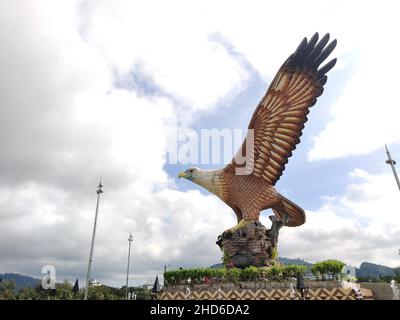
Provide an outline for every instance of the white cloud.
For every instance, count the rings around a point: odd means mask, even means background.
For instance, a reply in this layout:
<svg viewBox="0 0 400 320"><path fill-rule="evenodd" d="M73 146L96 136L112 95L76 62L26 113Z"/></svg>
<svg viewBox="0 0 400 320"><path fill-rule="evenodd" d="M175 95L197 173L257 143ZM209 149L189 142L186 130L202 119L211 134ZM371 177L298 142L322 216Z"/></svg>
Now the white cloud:
<svg viewBox="0 0 400 320"><path fill-rule="evenodd" d="M398 193L393 176L386 174L371 174L363 170L356 169L351 174L356 181L348 185L344 194L338 197L325 199L325 203L318 211L307 211L307 222L299 228L288 228L282 229L280 239L280 252L283 256L300 257L308 261L317 261L331 258L335 258L357 266L362 262L367 261L397 267L399 263L397 254L400 243L400 221L398 217Z"/></svg>
<svg viewBox="0 0 400 320"><path fill-rule="evenodd" d="M93 271L94 277L113 285L120 285L125 273L127 236L131 230L135 234L134 251L134 282L139 284L162 270L162 261L190 265L207 265L219 261L220 254L215 242L218 234L234 224L233 213L215 197L202 195L198 192L180 192L164 171L167 125L174 121L181 106L173 103L178 99L185 99L192 95L194 106L186 111L210 107L241 83L241 68L220 45L198 36L199 44L181 42L181 37L170 33L174 48L168 47L171 52L180 52L177 45L181 43L181 64L176 60L147 59L148 68L161 68L160 74L169 75L174 65L177 69L176 80L165 78L165 89L177 99L161 96L141 96L137 91L114 87L113 69L126 73L135 62L135 56L128 53L126 57L106 58L104 51L87 39L83 40L75 26L83 21L76 17L75 7L66 2L60 3L60 8L49 2L30 3L31 8L21 10L22 2L2 9L2 49L0 55L3 71L0 75L1 91L0 146L3 152L0 157L1 187L0 207L2 231L0 235L0 271L16 271L38 276L43 264L54 264L60 277L83 277L86 269L96 194L94 190L98 177L103 174L105 190L100 208ZM124 34L124 27L111 31L114 35L120 33L123 38L119 45L137 43ZM156 50L167 50L166 43L160 47L148 47L162 57ZM186 88L177 89L182 84L189 85L191 92L185 94ZM206 81L207 73L216 72L211 81ZM194 247L197 255L188 259ZM107 48L111 48L114 43L106 41ZM152 43L165 37L160 34ZM28 10L33 14L20 17ZM141 51L141 44L134 50ZM190 85L189 75L194 82Z"/></svg>
<svg viewBox="0 0 400 320"><path fill-rule="evenodd" d="M142 72L141 76L149 79L165 94L171 95L187 108L197 110L212 108L218 102L230 95L235 95L243 89L243 82L247 77L247 72L233 57L229 55L221 44L210 40L210 34L214 31L208 24L200 10L184 1L173 1L169 2L149 1L139 3L135 1L122 1L116 6L114 1L86 1L80 6L81 32L85 40L99 50L117 70L120 75L132 72Z"/></svg>
<svg viewBox="0 0 400 320"><path fill-rule="evenodd" d="M353 39L352 50L341 57L345 64L342 69L342 73L349 69L350 76L345 81L344 89L334 102L332 110L331 119L327 125L314 139L314 144L308 156L310 160L339 158L350 155L365 154L383 147L383 143L392 143L400 140L400 132L398 128L398 120L400 116L400 110L396 104L397 98L397 76L400 72L400 66L395 62L400 53L400 43L394 41L399 24L395 14L400 10L399 2L389 1L384 4L376 2L363 3L362 14L358 16L354 26L347 30L346 39Z"/></svg>
<svg viewBox="0 0 400 320"><path fill-rule="evenodd" d="M0 214L2 229L0 235L0 272L16 271L38 276L43 264L54 264L60 277L83 277L86 270L96 195L94 191L99 176L103 175L105 191L101 201L93 269L93 276L117 287L124 281L129 231L134 233L132 276L135 284L152 279L157 272L161 272L164 263L179 266L205 266L218 262L221 255L215 242L218 234L236 222L231 210L214 196L205 196L196 191L182 192L169 178L163 167L165 163L167 125L183 115L190 120L232 99L244 89L249 76L245 66L228 51L215 35L219 35L240 52L265 79L271 79L280 64L304 35L310 35L315 31L329 31L340 40L337 53L345 56L352 50L358 30L349 31L355 10L346 3L294 2L205 2L190 6L184 1L167 2L109 1L12 1L0 3L0 61L2 69L0 76ZM372 211L356 201L367 194L366 203L378 211L380 201L388 201L372 185L377 183L383 186L386 182L370 174L363 175L356 171L357 178L366 178L364 184L356 183L347 190L346 197L334 197L331 206L308 214L308 223L300 228L283 230L280 242L282 255L299 255L305 258L323 258L328 244L342 244L357 256L357 250L350 247L367 245L355 236L356 232L379 243L384 231L396 238L397 227L386 226L393 218L387 209L381 221L374 216ZM131 77L147 81L156 90L148 92L140 83L128 88L117 86L119 80ZM391 262L390 253L381 246L381 251L359 257ZM380 228L370 229L357 222L365 216L368 226L379 224ZM334 234L348 235L348 243L335 240ZM350 218L343 218L340 210L351 212ZM364 34L356 45L367 40ZM321 245L309 239L322 239ZM338 120L342 111L336 106ZM382 76L379 67L373 71ZM306 246L296 248L294 243ZM337 24L339 18L346 23Z"/></svg>

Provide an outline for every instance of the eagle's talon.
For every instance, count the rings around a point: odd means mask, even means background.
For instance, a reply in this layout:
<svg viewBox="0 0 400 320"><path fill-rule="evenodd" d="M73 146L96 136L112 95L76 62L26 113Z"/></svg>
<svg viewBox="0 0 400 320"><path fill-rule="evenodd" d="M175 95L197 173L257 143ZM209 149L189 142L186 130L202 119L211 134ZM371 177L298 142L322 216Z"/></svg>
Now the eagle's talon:
<svg viewBox="0 0 400 320"><path fill-rule="evenodd" d="M231 235L235 232L240 230L244 228L248 225L256 221L252 220L248 220L242 219L237 225L231 228L224 231L223 234L224 235Z"/></svg>

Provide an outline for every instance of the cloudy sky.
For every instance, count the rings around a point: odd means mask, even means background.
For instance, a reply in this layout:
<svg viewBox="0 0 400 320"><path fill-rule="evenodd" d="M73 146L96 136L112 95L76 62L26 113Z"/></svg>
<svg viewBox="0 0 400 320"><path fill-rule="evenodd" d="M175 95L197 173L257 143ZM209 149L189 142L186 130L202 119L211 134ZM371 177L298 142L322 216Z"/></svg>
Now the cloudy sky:
<svg viewBox="0 0 400 320"><path fill-rule="evenodd" d="M133 233L131 284L153 281L166 264L168 268L209 266L220 261L221 254L215 243L217 236L236 222L232 211L217 198L187 181L178 181L175 175L188 165L170 163L168 133L173 126L199 131L206 128L246 128L256 105L279 67L304 36L328 32L339 41L333 55L338 57L338 64L331 72L323 95L311 112L302 139L277 186L277 190L307 210L307 223L300 228L282 228L278 250L281 256L316 261L334 257L357 266L364 260L394 267L399 265L400 230L399 193L389 166L385 164L384 142L389 145L394 158L400 159L400 107L397 101L400 47L398 39L398 1L130 1L46 1L0 0L0 273L15 272L40 277L43 264L55 265L58 280L79 278L83 285L87 266L96 199L95 190L99 177L103 175L104 191L101 200L92 273L94 278L111 285L124 285L129 232ZM260 219L268 226L267 211Z"/></svg>

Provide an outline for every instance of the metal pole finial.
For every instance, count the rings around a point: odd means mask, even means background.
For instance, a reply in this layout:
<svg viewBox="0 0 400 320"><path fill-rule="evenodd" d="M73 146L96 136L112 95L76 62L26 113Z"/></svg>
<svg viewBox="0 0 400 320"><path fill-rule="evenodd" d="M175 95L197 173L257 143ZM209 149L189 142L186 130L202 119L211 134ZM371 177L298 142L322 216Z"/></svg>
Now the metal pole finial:
<svg viewBox="0 0 400 320"><path fill-rule="evenodd" d="M102 177L101 175L99 183L97 187L96 193L99 194L104 192L102 189L104 185L103 185L101 181L102 181Z"/></svg>

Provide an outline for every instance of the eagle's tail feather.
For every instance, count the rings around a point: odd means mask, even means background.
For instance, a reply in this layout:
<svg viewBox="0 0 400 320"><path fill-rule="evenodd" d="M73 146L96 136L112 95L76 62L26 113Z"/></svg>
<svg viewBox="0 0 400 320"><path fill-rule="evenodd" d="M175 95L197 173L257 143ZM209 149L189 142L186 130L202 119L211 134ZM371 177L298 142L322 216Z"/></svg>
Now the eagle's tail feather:
<svg viewBox="0 0 400 320"><path fill-rule="evenodd" d="M280 202L276 205L272 207L274 213L280 220L285 221L285 214L289 215L290 219L285 223L285 227L286 226L292 227L301 225L305 223L306 218L304 210L300 207L291 201L280 194L279 193Z"/></svg>

